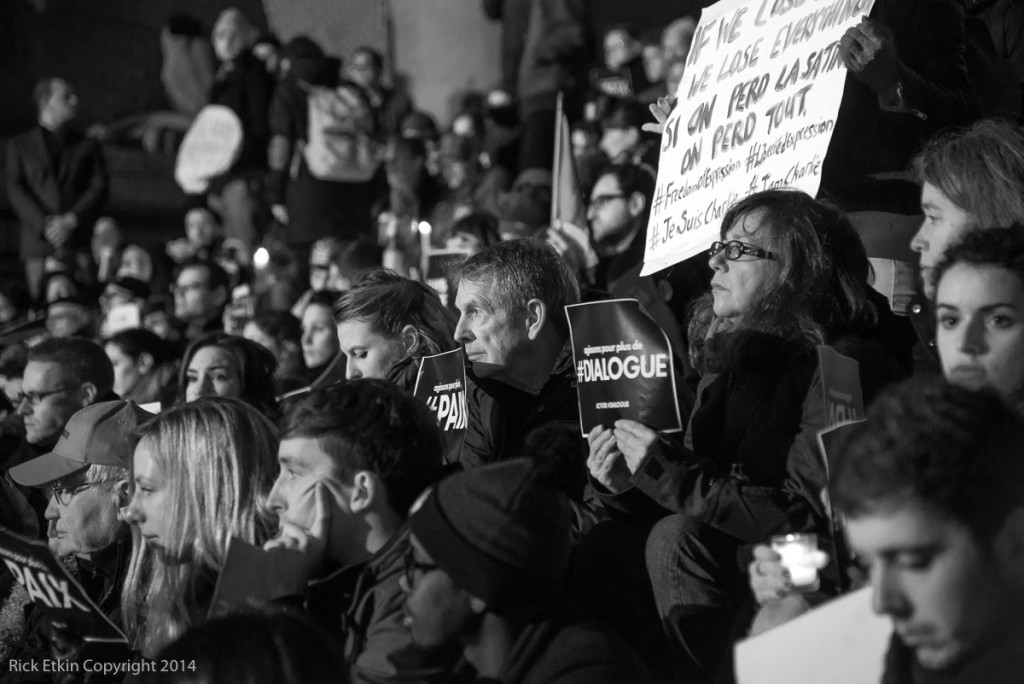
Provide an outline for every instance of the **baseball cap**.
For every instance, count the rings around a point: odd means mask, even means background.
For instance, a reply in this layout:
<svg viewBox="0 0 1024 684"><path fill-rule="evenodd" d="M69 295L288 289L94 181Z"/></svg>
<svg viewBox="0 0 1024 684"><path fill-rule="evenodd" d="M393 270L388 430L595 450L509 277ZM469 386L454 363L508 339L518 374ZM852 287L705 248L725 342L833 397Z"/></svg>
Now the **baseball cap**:
<svg viewBox="0 0 1024 684"><path fill-rule="evenodd" d="M68 422L52 452L11 468L8 473L16 483L24 486L39 487L67 476L92 464L116 466L128 469L138 440L134 435L137 427L154 416L140 408L134 402L121 400L93 404L75 413Z"/></svg>

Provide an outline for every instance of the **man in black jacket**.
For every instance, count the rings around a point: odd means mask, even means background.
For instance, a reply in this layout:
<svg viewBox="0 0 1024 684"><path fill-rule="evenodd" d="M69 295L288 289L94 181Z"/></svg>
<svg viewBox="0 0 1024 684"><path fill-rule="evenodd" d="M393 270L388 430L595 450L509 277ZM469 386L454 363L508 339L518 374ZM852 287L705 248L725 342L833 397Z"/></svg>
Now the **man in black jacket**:
<svg viewBox="0 0 1024 684"><path fill-rule="evenodd" d="M867 420L841 451L831 487L834 505L844 513L850 545L870 571L874 611L891 617L894 633L882 683L929 682L1000 684L1019 681L1024 661L1024 475L1024 422L990 389L974 391L956 387L937 377L916 378L878 400L869 410Z"/></svg>
<svg viewBox="0 0 1024 684"><path fill-rule="evenodd" d="M498 243L464 262L455 276L457 287L455 304L461 314L455 332L455 340L463 344L468 361L472 364L472 383L467 394L468 428L460 462L468 468L519 455L528 430L553 420L575 426L580 421L574 370L564 306L579 302L579 286L567 263L549 246L537 240L523 239Z"/></svg>
<svg viewBox="0 0 1024 684"><path fill-rule="evenodd" d="M74 256L80 267L89 264L88 252L93 224L106 198L108 179L100 147L72 127L78 108L78 99L70 83L60 78L45 78L33 90L38 110L38 126L8 142L6 166L8 196L20 223L20 254L25 264L26 276L32 297L39 298L44 258L56 252Z"/></svg>

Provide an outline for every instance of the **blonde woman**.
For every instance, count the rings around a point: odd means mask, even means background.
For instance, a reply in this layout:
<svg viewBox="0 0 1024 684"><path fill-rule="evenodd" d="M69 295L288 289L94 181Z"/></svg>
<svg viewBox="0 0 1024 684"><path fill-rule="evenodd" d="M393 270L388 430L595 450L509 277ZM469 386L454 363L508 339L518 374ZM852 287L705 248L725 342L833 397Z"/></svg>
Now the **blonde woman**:
<svg viewBox="0 0 1024 684"><path fill-rule="evenodd" d="M277 475L277 432L269 420L245 402L231 398L205 398L167 411L140 428L140 440L133 457L133 494L125 518L137 528L136 541L122 596L123 616L126 629L135 648L149 658L205 617L216 578L225 561L228 543L233 535L261 547L276 525L265 503Z"/></svg>

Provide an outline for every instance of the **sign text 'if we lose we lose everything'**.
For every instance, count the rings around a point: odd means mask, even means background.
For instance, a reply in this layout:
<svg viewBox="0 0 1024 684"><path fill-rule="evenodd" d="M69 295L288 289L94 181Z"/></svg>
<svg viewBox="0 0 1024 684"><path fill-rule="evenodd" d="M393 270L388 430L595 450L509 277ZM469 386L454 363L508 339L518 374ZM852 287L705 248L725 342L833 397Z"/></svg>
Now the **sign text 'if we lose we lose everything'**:
<svg viewBox="0 0 1024 684"><path fill-rule="evenodd" d="M848 28L855 26L870 12L874 0L723 0L703 11L677 94L679 101L665 125L656 187L648 230L643 276L654 273L703 251L716 239L725 213L737 201L753 193L787 186L815 195L843 93L846 71L839 53L839 41Z"/></svg>

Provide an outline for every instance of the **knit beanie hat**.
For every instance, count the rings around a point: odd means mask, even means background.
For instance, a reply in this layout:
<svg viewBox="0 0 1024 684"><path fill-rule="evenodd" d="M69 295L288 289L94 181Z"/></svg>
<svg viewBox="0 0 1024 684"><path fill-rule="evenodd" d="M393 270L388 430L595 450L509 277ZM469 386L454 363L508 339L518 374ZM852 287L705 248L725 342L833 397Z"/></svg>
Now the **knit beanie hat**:
<svg viewBox="0 0 1024 684"><path fill-rule="evenodd" d="M566 497L544 483L531 459L519 458L460 472L442 481L423 497L418 508L414 506L410 521L412 532L437 565L448 574L459 587L485 602L492 612L511 619L528 619L539 613L562 583L568 568L570 553L570 509Z"/></svg>

